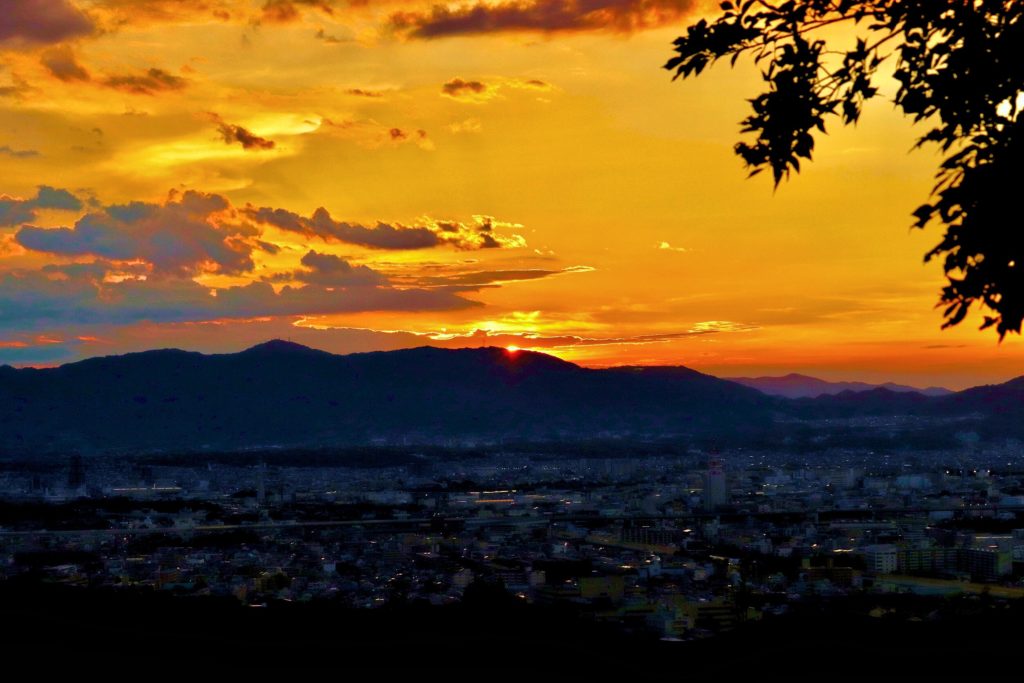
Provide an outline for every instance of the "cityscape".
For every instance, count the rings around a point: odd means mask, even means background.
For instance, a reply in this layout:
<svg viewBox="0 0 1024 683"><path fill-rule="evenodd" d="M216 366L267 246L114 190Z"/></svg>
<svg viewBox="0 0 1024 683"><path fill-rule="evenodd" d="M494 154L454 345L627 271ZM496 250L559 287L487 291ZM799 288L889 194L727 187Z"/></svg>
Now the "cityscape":
<svg viewBox="0 0 1024 683"><path fill-rule="evenodd" d="M11 672L71 662L81 670L147 672L162 664L237 669L454 670L462 678L519 670L711 679L938 677L971 680L1012 663L1024 622L1024 252L1016 202L1024 160L1024 4L1006 0L954 3L883 0L0 0L0 644Z"/></svg>
<svg viewBox="0 0 1024 683"><path fill-rule="evenodd" d="M351 453L314 451L63 459L6 465L0 479L4 523L0 535L0 578L11 583L28 577L81 590L157 591L179 597L219 596L253 608L296 602L363 610L455 606L487 587L523 604L570 608L579 622L647 642L700 642L739 629L769 628L809 605L858 596L867 618L936 621L951 598L985 599L993 610L1024 597L1024 488L1020 441L994 448L964 447L906 457L850 449L804 455L748 450L709 452L672 445L594 442L581 455L514 449L495 444L416 448L385 446L360 451L357 464L324 465L324 460L352 461ZM913 607L891 605L895 596L917 596Z"/></svg>

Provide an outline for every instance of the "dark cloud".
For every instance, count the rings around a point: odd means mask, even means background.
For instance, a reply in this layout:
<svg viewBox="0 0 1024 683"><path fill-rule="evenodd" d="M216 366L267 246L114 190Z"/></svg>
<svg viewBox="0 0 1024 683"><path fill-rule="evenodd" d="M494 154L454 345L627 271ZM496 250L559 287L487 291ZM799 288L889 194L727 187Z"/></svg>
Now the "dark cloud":
<svg viewBox="0 0 1024 683"><path fill-rule="evenodd" d="M50 229L26 226L16 233L16 242L26 249L69 256L91 255L117 261L146 261L157 275L188 276L205 269L236 274L252 270L251 247L245 239L255 234L253 229L231 223L228 201L222 196L189 191L177 198L170 199L164 204L136 202L123 205L113 205L81 217L72 228L65 227Z"/></svg>
<svg viewBox="0 0 1024 683"><path fill-rule="evenodd" d="M355 96L373 98L378 98L383 96L383 92L366 90L358 88L352 88L345 91L347 94Z"/></svg>
<svg viewBox="0 0 1024 683"><path fill-rule="evenodd" d="M91 262L79 263L49 264L40 268L40 272L60 278L71 279L83 279L103 280L109 276L139 278L148 275L148 269L146 265L141 263L118 263L102 259L98 259Z"/></svg>
<svg viewBox="0 0 1024 683"><path fill-rule="evenodd" d="M512 78L500 79L495 82L486 83L478 80L466 80L457 76L443 84L441 88L441 94L454 99L477 103L485 102L497 96L500 90L505 88L546 91L552 90L553 86L539 79L518 79Z"/></svg>
<svg viewBox="0 0 1024 683"><path fill-rule="evenodd" d="M443 94L456 98L471 95L478 95L486 93L488 89L487 85L479 81L467 81L460 78L454 78L443 84L441 90Z"/></svg>
<svg viewBox="0 0 1024 683"><path fill-rule="evenodd" d="M245 149L266 150L272 149L276 146L274 141L257 135L242 126L228 123L217 117L219 132L227 144L238 143Z"/></svg>
<svg viewBox="0 0 1024 683"><path fill-rule="evenodd" d="M376 249L399 249L406 250L419 249L437 246L441 243L436 233L425 227L406 227L380 223L372 227L333 220L324 208L318 208L309 219L285 210L265 207L258 209L250 208L246 210L247 214L255 220L287 230L300 233L308 237L319 237L326 240L344 242Z"/></svg>
<svg viewBox="0 0 1024 683"><path fill-rule="evenodd" d="M74 211L81 210L84 206L83 202L70 192L66 190L43 185L38 187L36 198L33 201L34 206L41 209L54 209Z"/></svg>
<svg viewBox="0 0 1024 683"><path fill-rule="evenodd" d="M38 271L10 271L0 275L0 331L17 331L100 324L122 325L145 321L158 322L202 321L277 316L322 315L371 311L430 311L463 309L481 305L446 291L365 286L339 288L310 284L299 288L287 286L276 292L270 283L256 282L241 286L212 290L187 278L140 279L129 278L112 281L95 277L94 273L75 272L63 274Z"/></svg>
<svg viewBox="0 0 1024 683"><path fill-rule="evenodd" d="M0 196L0 226L12 226L36 220L36 209L81 210L84 206L81 200L68 191L47 186L39 186L35 197L30 199L22 199L9 197L5 195Z"/></svg>
<svg viewBox="0 0 1024 683"><path fill-rule="evenodd" d="M426 132L417 130L415 136L410 134L406 129L396 126L385 125L371 119L365 120L350 120L336 121L326 118L321 120L320 132L331 135L351 140L367 148L374 149L385 147L392 148L411 142L423 149L432 149L432 145L427 138Z"/></svg>
<svg viewBox="0 0 1024 683"><path fill-rule="evenodd" d="M333 9L329 0L267 0L261 10L261 20L273 23L287 23L295 21L301 18L300 8L304 7L315 8L329 15L333 15Z"/></svg>
<svg viewBox="0 0 1024 683"><path fill-rule="evenodd" d="M4 196L0 198L0 226L11 226L20 224L34 220L36 216L34 209L30 202Z"/></svg>
<svg viewBox="0 0 1024 683"><path fill-rule="evenodd" d="M327 241L337 241L377 249L390 249L413 250L449 245L462 249L473 249L523 246L522 237L498 237L493 234L493 219L489 217L477 217L476 222L470 225L452 221L439 221L420 226L408 226L379 222L372 227L334 220L323 207L317 209L309 219L289 211L267 207L257 208L249 206L242 212L255 221L309 237L318 237Z"/></svg>
<svg viewBox="0 0 1024 683"><path fill-rule="evenodd" d="M307 217L279 208L234 208L224 196L193 191L172 192L164 202L134 202L104 206L85 202L66 190L42 185L31 199L0 197L0 220L6 225L20 225L7 247L62 256L74 263L51 263L34 270L10 270L0 274L0 330L38 330L77 325L124 325L143 321L174 322L277 316L326 315L345 312L454 310L480 305L462 295L499 282L540 277L538 273L508 270L462 274L420 282L414 277L392 278L368 266L356 264L325 250L307 249L297 269L262 277L257 274L252 252L278 253L282 249L263 234L271 226L308 237L380 249L405 250L447 245L460 249L524 246L522 238L506 231L517 226L479 215L470 223L424 219L414 226L383 223L368 226L337 221L322 207ZM28 224L41 209L85 211L70 227L43 228ZM248 278L246 286L215 287L195 281L196 276L213 273Z"/></svg>
<svg viewBox="0 0 1024 683"><path fill-rule="evenodd" d="M397 12L391 16L390 25L395 29L411 37L427 39L451 36L506 32L539 32L543 33L589 31L606 31L631 32L661 26L675 22L702 6L700 0L523 0L494 4L479 3L451 8L438 4L428 11Z"/></svg>
<svg viewBox="0 0 1024 683"><path fill-rule="evenodd" d="M40 156L40 152L31 149L25 150L17 150L7 145L0 146L0 155L10 156L16 158L28 158Z"/></svg>
<svg viewBox="0 0 1024 683"><path fill-rule="evenodd" d="M11 74L11 84L0 86L0 97L21 98L34 89L22 78L15 74Z"/></svg>
<svg viewBox="0 0 1024 683"><path fill-rule="evenodd" d="M42 64L54 77L66 82L91 80L90 74L78 61L72 49L66 45L62 45L50 49L42 54L40 60Z"/></svg>
<svg viewBox="0 0 1024 683"><path fill-rule="evenodd" d="M25 344L7 344L0 342L0 364L9 364L13 365L28 364L36 365L53 363L70 359L74 353L73 349L61 343L33 345Z"/></svg>
<svg viewBox="0 0 1024 683"><path fill-rule="evenodd" d="M324 29L321 27L315 35L316 38L328 44L340 44L352 42L352 38L346 37L341 37L334 35L325 33Z"/></svg>
<svg viewBox="0 0 1024 683"><path fill-rule="evenodd" d="M65 40L90 34L94 29L93 21L68 0L4 0L0 6L0 41L22 41L36 43L57 43Z"/></svg>
<svg viewBox="0 0 1024 683"><path fill-rule="evenodd" d="M417 277L412 280L419 286L487 286L516 281L534 280L569 273L592 272L594 268L587 266L575 266L556 270L542 269L497 270L460 273L452 275Z"/></svg>
<svg viewBox="0 0 1024 683"><path fill-rule="evenodd" d="M262 20L274 23L285 23L297 20L299 17L299 11L293 3L287 0L268 0L263 7L261 16Z"/></svg>
<svg viewBox="0 0 1024 683"><path fill-rule="evenodd" d="M171 74L161 69L151 68L144 73L129 75L116 75L107 77L102 83L104 86L133 94L146 95L154 95L161 92L182 90L187 84L187 80Z"/></svg>
<svg viewBox="0 0 1024 683"><path fill-rule="evenodd" d="M751 331L759 328L753 325L720 321L713 321L709 323L698 323L689 329L657 334L624 336L594 337L567 334L561 335L547 335L531 332L496 332L478 329L464 334L444 334L436 333L425 336L431 339L428 345L452 348L498 346L517 346L521 348L540 349L553 349L575 347L644 345L668 343L684 339L722 333Z"/></svg>
<svg viewBox="0 0 1024 683"><path fill-rule="evenodd" d="M301 258L301 264L307 269L278 274L267 280L273 282L283 282L294 281L331 287L360 287L384 285L388 284L388 279L378 272L364 265L353 266L339 256L310 250Z"/></svg>

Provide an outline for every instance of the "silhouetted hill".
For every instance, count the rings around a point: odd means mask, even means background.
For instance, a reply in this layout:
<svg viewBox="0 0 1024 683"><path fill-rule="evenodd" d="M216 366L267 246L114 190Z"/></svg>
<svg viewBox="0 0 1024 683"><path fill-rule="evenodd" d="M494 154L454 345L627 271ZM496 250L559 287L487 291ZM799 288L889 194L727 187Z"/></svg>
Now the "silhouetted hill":
<svg viewBox="0 0 1024 683"><path fill-rule="evenodd" d="M885 432L887 441L877 447L946 446L961 431L975 431L984 438L1024 437L1024 378L937 397L882 388L809 398L782 399L683 367L628 367L586 369L545 354L492 348L447 350L430 347L340 356L277 339L234 354L209 355L172 349L96 358L47 369L0 368L0 454L71 451L241 449L282 446L327 446L384 443L439 443L502 439L545 441L623 437L689 440L762 447L799 442L807 447L854 446Z"/></svg>
<svg viewBox="0 0 1024 683"><path fill-rule="evenodd" d="M866 391L856 391L848 390L832 395L825 395L814 398L791 399L791 404L795 412L805 418L812 419L837 418L861 416L910 415L924 415L933 414L939 405L940 398L930 397L914 392L899 392L884 388L879 387Z"/></svg>
<svg viewBox="0 0 1024 683"><path fill-rule="evenodd" d="M928 396L941 396L954 393L942 387L930 387L922 389L890 382L878 385L861 382L831 382L805 375L792 373L784 376L772 377L734 377L725 379L754 388L768 395L790 398L811 398L827 395L835 395L845 392L866 392L880 388L899 393L914 392Z"/></svg>
<svg viewBox="0 0 1024 683"><path fill-rule="evenodd" d="M238 448L279 445L366 443L381 439L425 441L453 438L523 438L549 439L619 435L667 435L751 434L770 425L772 400L757 391L684 368L642 368L586 369L544 354L493 348L448 350L429 347L339 356L277 339L235 354L206 355L178 350L160 350L91 359L48 369L0 369L0 449L7 451L80 449L84 450Z"/></svg>
<svg viewBox="0 0 1024 683"><path fill-rule="evenodd" d="M872 423L891 433L900 422L887 419L897 417L911 417L916 419L906 423L902 429L904 434L919 439L922 430L930 431L934 437L939 438L944 434L950 437L960 432L975 432L984 439L1024 438L1024 376L1002 384L977 387L943 396L931 397L912 392L896 392L883 388L860 392L849 391L815 398L781 399L777 406L781 413L802 420L842 420L854 418L881 418L883 422ZM863 436L871 433L870 423L865 423L860 431ZM957 447L952 439L947 439L948 447ZM836 423L830 429L835 432L841 426Z"/></svg>

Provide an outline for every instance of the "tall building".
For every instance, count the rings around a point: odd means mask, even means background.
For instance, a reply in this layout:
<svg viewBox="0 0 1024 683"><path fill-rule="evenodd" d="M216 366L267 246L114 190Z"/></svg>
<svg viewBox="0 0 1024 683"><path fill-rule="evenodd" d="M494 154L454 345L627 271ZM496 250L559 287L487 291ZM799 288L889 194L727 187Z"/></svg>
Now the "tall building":
<svg viewBox="0 0 1024 683"><path fill-rule="evenodd" d="M266 500L266 462L262 462L258 465L257 472L256 502L259 507L264 507Z"/></svg>
<svg viewBox="0 0 1024 683"><path fill-rule="evenodd" d="M866 570L875 574L884 574L895 573L899 567L899 547L893 544L879 544L865 547L863 550Z"/></svg>
<svg viewBox="0 0 1024 683"><path fill-rule="evenodd" d="M723 462L718 456L714 455L709 458L704 490L704 507L708 510L712 510L729 502L727 485Z"/></svg>
<svg viewBox="0 0 1024 683"><path fill-rule="evenodd" d="M76 454L71 456L69 466L67 485L68 490L72 491L76 491L85 484L84 464L81 455Z"/></svg>

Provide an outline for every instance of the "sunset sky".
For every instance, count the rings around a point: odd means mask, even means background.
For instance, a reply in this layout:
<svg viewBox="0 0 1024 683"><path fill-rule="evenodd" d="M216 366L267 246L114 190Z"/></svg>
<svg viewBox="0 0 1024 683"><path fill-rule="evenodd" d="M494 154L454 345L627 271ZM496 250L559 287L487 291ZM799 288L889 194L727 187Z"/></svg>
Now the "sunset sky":
<svg viewBox="0 0 1024 683"><path fill-rule="evenodd" d="M166 347L227 353L279 336L338 353L421 346L514 346L544 351L583 365L680 364L721 376L805 373L829 379L887 380L959 388L1024 375L1024 342L979 331L980 315L944 332L936 303L944 278L939 264L922 261L941 234L911 229L911 212L927 199L939 157L935 149L911 150L919 133L884 96L870 102L857 129L832 125L801 174L773 191L770 177L749 178L732 149L761 77L750 62L717 66L695 81L675 82L664 68L674 38L712 5L692 0L487 0L441 4L430 0L5 0L0 28L0 364L51 365L97 355Z"/></svg>

